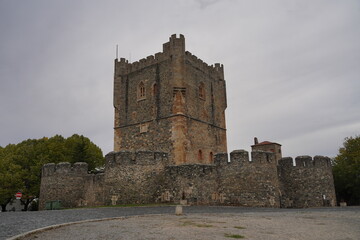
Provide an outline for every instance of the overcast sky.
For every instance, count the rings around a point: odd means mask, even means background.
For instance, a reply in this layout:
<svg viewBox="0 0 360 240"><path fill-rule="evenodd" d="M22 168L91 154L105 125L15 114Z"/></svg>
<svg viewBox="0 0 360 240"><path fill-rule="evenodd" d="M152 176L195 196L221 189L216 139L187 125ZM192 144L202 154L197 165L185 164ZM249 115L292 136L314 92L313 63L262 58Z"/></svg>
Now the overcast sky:
<svg viewBox="0 0 360 240"><path fill-rule="evenodd" d="M184 34L186 41L186 49L210 65L219 62L224 64L228 106L226 111L228 144L228 150L241 149L249 150L255 136L261 141L268 140L282 144L283 156L318 155L335 156L345 137L360 135L360 0L354 0L221 0L188 0L170 1L160 0L126 1L22 0L0 0L0 147L12 143L17 143L29 138L49 137L58 134L68 137L75 133L86 135L106 153L113 150L113 73L116 44L119 44L119 57L124 57L133 62L162 50L162 44L168 41L171 34Z"/></svg>

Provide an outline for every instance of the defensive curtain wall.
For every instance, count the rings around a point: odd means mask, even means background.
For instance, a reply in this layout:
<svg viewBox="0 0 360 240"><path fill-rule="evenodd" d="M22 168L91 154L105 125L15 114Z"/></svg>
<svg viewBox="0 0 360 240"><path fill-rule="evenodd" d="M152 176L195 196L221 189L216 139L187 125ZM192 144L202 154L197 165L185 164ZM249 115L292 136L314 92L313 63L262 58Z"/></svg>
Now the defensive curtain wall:
<svg viewBox="0 0 360 240"><path fill-rule="evenodd" d="M68 208L73 207L141 203L179 203L182 199L189 204L198 205L229 205L259 207L309 207L334 206L336 202L330 161L328 157L317 156L313 159L307 155L295 158L296 165L294 167L292 158L281 158L277 166L273 153L260 151L252 152L250 159L248 152L241 150L231 152L229 161L227 154L216 154L214 164L200 164L170 165L167 153L142 151L138 152L112 152L106 155L106 164L104 173L94 174L88 174L86 163L75 163L72 167L69 163L49 164L43 165L40 200L40 209L45 209L45 202L60 200L63 207Z"/></svg>
<svg viewBox="0 0 360 240"><path fill-rule="evenodd" d="M282 194L281 205L283 207L298 207L329 206L335 206L336 200L335 190L330 159L326 157L316 156L313 159L309 156L300 156L294 159L297 166L293 167L293 158L284 158L279 161L278 171Z"/></svg>

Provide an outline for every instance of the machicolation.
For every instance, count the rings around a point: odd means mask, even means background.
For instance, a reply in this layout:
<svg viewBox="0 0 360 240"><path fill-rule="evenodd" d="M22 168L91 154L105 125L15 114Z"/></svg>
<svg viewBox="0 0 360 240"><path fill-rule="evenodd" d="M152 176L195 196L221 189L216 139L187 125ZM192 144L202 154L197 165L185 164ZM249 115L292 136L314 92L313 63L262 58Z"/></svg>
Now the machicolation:
<svg viewBox="0 0 360 240"><path fill-rule="evenodd" d="M218 63L210 66L185 50L185 37L172 35L167 43L163 44L163 51L130 64L125 58L115 59L114 90L114 152L107 153L105 168L102 173L88 173L87 163L75 163L71 167L70 163L49 164L43 165L40 196L40 209L44 209L46 201L60 200L64 207L70 207L142 203L183 203L201 205L230 205L256 207L309 207L334 206L336 201L330 159L322 156L302 156L295 158L282 158L281 144L265 141L260 143L255 139L251 154L244 150L234 150L228 157L225 120L226 92L223 65Z"/></svg>

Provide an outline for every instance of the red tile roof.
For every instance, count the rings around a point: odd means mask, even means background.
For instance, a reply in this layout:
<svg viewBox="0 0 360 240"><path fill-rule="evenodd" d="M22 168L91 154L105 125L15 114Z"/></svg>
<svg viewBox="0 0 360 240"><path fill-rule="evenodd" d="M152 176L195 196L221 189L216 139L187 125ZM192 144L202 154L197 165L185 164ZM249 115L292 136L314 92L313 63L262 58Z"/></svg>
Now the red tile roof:
<svg viewBox="0 0 360 240"><path fill-rule="evenodd" d="M261 142L255 145L262 145L273 144L273 142L266 141L262 141L264 142Z"/></svg>
<svg viewBox="0 0 360 240"><path fill-rule="evenodd" d="M262 142L261 142L257 144L252 145L252 148L254 146L265 145L276 144L282 146L279 144L274 142L264 141Z"/></svg>

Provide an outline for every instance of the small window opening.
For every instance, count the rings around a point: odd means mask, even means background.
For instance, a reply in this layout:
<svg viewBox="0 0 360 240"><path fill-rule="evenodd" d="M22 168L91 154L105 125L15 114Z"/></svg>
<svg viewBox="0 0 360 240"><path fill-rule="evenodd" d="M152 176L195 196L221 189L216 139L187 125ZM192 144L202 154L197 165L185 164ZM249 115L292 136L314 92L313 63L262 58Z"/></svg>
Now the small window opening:
<svg viewBox="0 0 360 240"><path fill-rule="evenodd" d="M205 100L205 87L203 82L201 82L199 86L199 98Z"/></svg>
<svg viewBox="0 0 360 240"><path fill-rule="evenodd" d="M213 154L214 153L210 152L209 158L210 164L213 160Z"/></svg>
<svg viewBox="0 0 360 240"><path fill-rule="evenodd" d="M138 98L139 100L144 99L145 99L145 84L142 82L140 82L138 86Z"/></svg>
<svg viewBox="0 0 360 240"><path fill-rule="evenodd" d="M157 90L157 85L158 84L154 83L152 89L152 95L155 96L156 96L158 89Z"/></svg>
<svg viewBox="0 0 360 240"><path fill-rule="evenodd" d="M199 150L198 153L198 160L202 161L203 159L203 157L202 150Z"/></svg>
<svg viewBox="0 0 360 240"><path fill-rule="evenodd" d="M266 154L266 158L267 162L271 163L269 162L271 162L269 156L269 154Z"/></svg>

